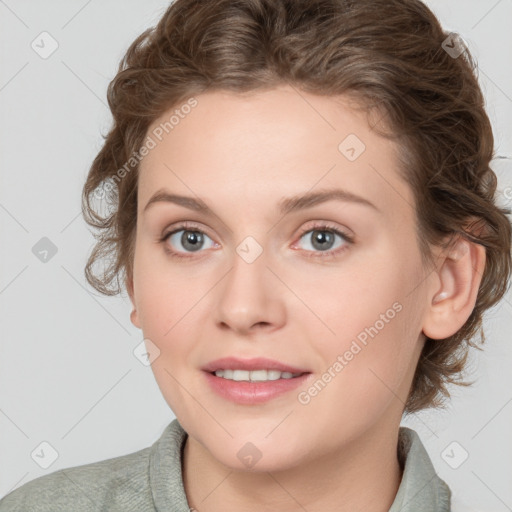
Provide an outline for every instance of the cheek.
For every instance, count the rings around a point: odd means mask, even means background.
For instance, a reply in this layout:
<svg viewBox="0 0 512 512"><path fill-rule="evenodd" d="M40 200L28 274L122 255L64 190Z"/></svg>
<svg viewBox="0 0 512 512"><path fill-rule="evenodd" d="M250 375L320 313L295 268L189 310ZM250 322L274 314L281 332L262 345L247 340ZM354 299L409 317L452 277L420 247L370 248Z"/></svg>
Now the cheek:
<svg viewBox="0 0 512 512"><path fill-rule="evenodd" d="M343 370L337 364L336 383L332 388L338 398L346 394L345 399L357 406L357 396L365 401L371 395L394 396L389 389L398 390L414 366L420 329L420 288L413 293L416 284L421 282L421 272L414 258L406 259L402 253L388 251L386 257L375 257L372 261L362 258L348 272L340 273L321 288L317 287L309 296L309 303L322 321L309 322L305 328L309 330L309 339L314 340L326 370L342 357ZM310 290L314 290L312 281Z"/></svg>
<svg viewBox="0 0 512 512"><path fill-rule="evenodd" d="M367 302L363 311L354 309L354 316L350 322L339 320L335 327L337 335L331 343L317 348L322 351L321 357L323 364L316 381L311 384L314 389L305 389L307 396L301 395L301 405L309 399L310 403L304 406L304 414L328 425L324 434L335 439L341 430L347 433L361 431L378 422L389 411L394 410L399 418L406 402L409 385L416 363L414 349L416 345L412 338L407 338L411 333L407 327L411 310L403 301L388 309ZM374 313L383 313L387 323Z"/></svg>
<svg viewBox="0 0 512 512"><path fill-rule="evenodd" d="M161 247L151 247L149 243L137 246L134 267L134 280L137 302L137 308L143 331L148 337L152 335L163 340L171 337L173 332L180 320L192 306L198 294L197 284L192 276L184 277L184 273L179 271L178 267L168 260Z"/></svg>
<svg viewBox="0 0 512 512"><path fill-rule="evenodd" d="M187 373L193 365L190 359L194 346L194 341L197 337L197 323L194 319L201 306L200 298L204 293L198 283L193 284L183 273L169 271L169 266L165 269L152 264L141 265L135 278L138 279L137 301L143 336L151 341L158 349L158 357L151 363L151 368L162 395L174 413L180 417L186 417L190 414L198 412L192 408L194 403L186 392Z"/></svg>
<svg viewBox="0 0 512 512"><path fill-rule="evenodd" d="M365 251L356 254L337 268L333 266L314 272L304 273L299 280L295 279L294 288L302 302L295 307L302 308L302 312L295 311L296 319L304 318L304 304L314 315L307 313L308 320L306 328L316 331L317 335L311 339L319 340L317 333L321 334L320 340L325 339L326 346L332 346L337 349L342 349L347 340L354 338L368 328L378 322L379 331L383 329L381 314L389 313L385 319L394 319L397 307L392 305L403 300L405 284L401 266L396 264L390 265L390 261L396 261L388 254L379 256L377 252ZM386 322L386 330L389 330Z"/></svg>

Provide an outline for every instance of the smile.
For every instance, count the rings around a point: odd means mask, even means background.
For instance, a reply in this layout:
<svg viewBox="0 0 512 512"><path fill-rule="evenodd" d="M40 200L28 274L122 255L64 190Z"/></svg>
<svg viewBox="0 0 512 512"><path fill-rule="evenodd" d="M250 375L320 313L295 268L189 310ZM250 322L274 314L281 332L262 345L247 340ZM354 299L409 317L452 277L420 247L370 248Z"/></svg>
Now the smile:
<svg viewBox="0 0 512 512"><path fill-rule="evenodd" d="M289 379L297 377L303 374L301 373L282 372L277 370L268 370L264 369L251 371L245 370L222 369L215 371L215 376L234 381L244 381L257 382L272 381L280 379Z"/></svg>
<svg viewBox="0 0 512 512"><path fill-rule="evenodd" d="M223 399L242 405L256 405L264 403L279 397L285 398L287 394L304 384L308 380L313 378L314 374L309 372L296 374L274 370L235 370L226 369L213 372L202 371L210 389Z"/></svg>

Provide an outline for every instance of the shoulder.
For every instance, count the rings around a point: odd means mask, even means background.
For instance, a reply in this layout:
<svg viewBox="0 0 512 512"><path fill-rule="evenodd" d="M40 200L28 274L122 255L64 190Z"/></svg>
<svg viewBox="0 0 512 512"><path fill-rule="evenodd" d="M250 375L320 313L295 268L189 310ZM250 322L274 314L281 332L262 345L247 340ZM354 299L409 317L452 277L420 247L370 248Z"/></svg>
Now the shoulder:
<svg viewBox="0 0 512 512"><path fill-rule="evenodd" d="M149 461L151 446L130 454L84 465L61 469L28 482L13 491L0 500L0 512L62 512L72 510L78 512L91 512L103 510L116 511L136 511L140 512L153 511L154 507L148 508L147 504L152 502L149 480Z"/></svg>

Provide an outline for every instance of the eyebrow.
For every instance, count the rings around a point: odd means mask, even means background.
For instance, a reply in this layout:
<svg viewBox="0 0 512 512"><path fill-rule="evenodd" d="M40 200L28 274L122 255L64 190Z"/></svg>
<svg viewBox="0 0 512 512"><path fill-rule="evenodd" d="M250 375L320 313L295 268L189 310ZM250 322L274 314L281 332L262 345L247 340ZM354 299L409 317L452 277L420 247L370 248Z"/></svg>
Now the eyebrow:
<svg viewBox="0 0 512 512"><path fill-rule="evenodd" d="M363 205L371 208L378 212L381 212L375 205L368 200L351 192L341 189L326 189L281 199L278 204L278 209L282 215L306 209L328 201L335 200ZM146 212L151 205L161 202L168 203L172 203L204 214L208 216L215 216L214 212L208 207L204 201L198 198L173 194L161 188L149 200L144 208L143 212Z"/></svg>

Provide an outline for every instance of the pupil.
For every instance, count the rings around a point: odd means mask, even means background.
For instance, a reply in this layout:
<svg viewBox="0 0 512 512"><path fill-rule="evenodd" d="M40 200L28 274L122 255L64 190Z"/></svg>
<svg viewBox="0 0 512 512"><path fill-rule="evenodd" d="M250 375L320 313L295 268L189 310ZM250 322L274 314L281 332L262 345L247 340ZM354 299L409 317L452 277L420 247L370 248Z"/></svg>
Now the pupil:
<svg viewBox="0 0 512 512"><path fill-rule="evenodd" d="M200 242L202 241L202 237L200 233L191 231L185 231L182 236L182 240L183 246L194 251L200 249Z"/></svg>
<svg viewBox="0 0 512 512"><path fill-rule="evenodd" d="M330 242L332 243L333 238L333 234L329 232L325 231L314 231L314 240L313 244L314 246L318 245L319 246L315 248L324 249L326 248L325 242Z"/></svg>

